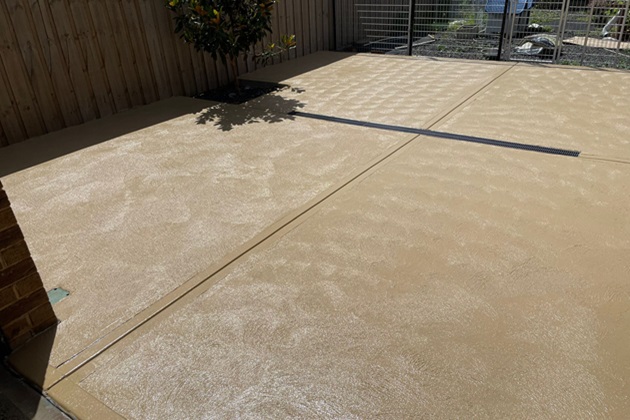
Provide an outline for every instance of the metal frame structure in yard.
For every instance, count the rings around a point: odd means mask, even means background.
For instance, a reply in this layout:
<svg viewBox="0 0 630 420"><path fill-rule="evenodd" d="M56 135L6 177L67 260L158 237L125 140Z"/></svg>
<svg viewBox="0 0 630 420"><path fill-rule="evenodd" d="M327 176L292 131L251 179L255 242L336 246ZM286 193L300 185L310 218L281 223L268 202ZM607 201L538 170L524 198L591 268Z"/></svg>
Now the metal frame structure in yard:
<svg viewBox="0 0 630 420"><path fill-rule="evenodd" d="M542 62L547 63L629 69L630 65L630 26L627 22L630 0L382 0L353 0L352 13L357 28L351 47L359 51L376 53L460 58ZM341 26L345 25L347 14L337 14L337 19L343 19ZM334 0L339 4L349 0ZM351 10L346 3L345 11ZM339 47L350 46L347 42Z"/></svg>

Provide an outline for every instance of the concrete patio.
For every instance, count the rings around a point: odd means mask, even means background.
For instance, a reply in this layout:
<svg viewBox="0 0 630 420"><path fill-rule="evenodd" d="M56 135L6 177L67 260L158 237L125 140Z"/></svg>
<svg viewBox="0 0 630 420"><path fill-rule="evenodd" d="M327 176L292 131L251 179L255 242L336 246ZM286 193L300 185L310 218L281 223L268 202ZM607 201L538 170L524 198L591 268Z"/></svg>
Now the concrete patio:
<svg viewBox="0 0 630 420"><path fill-rule="evenodd" d="M61 287L71 294L53 306L61 323L12 355L12 365L78 418L221 418L225 417L424 418L624 418L630 410L630 189L630 72L520 64L319 53L246 75L247 79L287 83L291 87L237 107L180 97L0 149L0 175L47 289Z"/></svg>

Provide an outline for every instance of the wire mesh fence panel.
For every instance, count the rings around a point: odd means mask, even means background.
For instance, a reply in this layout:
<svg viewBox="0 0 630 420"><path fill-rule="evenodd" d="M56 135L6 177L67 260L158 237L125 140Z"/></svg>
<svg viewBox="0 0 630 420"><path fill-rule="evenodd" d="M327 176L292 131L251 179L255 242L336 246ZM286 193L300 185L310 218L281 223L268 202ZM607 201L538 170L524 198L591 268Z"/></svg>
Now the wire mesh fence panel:
<svg viewBox="0 0 630 420"><path fill-rule="evenodd" d="M416 0L414 7L412 54L443 57L474 58L478 59L489 58L496 58L501 23L493 33L487 33L488 15L485 11L486 0ZM360 0L354 5L358 10L360 22L365 39L357 45L359 51L364 51L388 54L408 54L410 4L410 0Z"/></svg>
<svg viewBox="0 0 630 420"><path fill-rule="evenodd" d="M410 0L354 0L354 12L358 18L360 38L355 40L353 47L358 51L388 54L409 54L408 41L412 41L411 53L415 55L441 57L479 59L495 59L630 69L630 24L628 20L630 0L415 0L412 9Z"/></svg>
<svg viewBox="0 0 630 420"><path fill-rule="evenodd" d="M501 29L502 16L495 16L487 12L487 0L429 0L427 1L417 1L415 7L413 55L418 55L459 58L480 59L496 59Z"/></svg>
<svg viewBox="0 0 630 420"><path fill-rule="evenodd" d="M359 45L359 51L363 51L377 53L395 53L404 51L407 44L408 34L409 0L394 0L386 1L360 0L356 5L362 30L365 37Z"/></svg>
<svg viewBox="0 0 630 420"><path fill-rule="evenodd" d="M474 58L495 58L499 37L500 27L493 33L486 33L488 16L485 10L486 0L416 0L414 5L412 47L412 54L445 57ZM362 51L389 54L408 54L410 0L359 0L355 5L358 11L360 22L365 39L358 43L357 50Z"/></svg>
<svg viewBox="0 0 630 420"><path fill-rule="evenodd" d="M561 51L557 58L558 64L577 65L630 69L630 28L627 21L630 0L584 0L580 1L572 0L568 8Z"/></svg>
<svg viewBox="0 0 630 420"><path fill-rule="evenodd" d="M502 13L505 9L506 16L505 33L505 48L502 52L502 58L516 61L555 62L561 53L563 33L566 29L568 0L509 0L501 9Z"/></svg>
<svg viewBox="0 0 630 420"><path fill-rule="evenodd" d="M623 16L627 16L627 0L581 0L549 1L543 0L534 2L530 8L527 24L519 27L513 23L507 27L506 33L508 50L504 52L504 58L522 61L540 61L571 65L582 65L598 67L629 68L630 61L629 50L630 44L624 42L629 36L624 34ZM508 16L513 19L513 13L509 10Z"/></svg>

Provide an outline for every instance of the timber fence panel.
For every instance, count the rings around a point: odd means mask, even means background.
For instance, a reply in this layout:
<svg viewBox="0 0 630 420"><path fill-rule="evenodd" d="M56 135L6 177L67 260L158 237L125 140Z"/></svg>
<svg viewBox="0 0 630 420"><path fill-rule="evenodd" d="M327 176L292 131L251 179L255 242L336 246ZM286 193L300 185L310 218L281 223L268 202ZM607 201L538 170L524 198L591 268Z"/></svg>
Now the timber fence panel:
<svg viewBox="0 0 630 420"><path fill-rule="evenodd" d="M224 64L184 43L174 31L173 16L162 0L1 0L0 5L0 148L33 137L177 95L191 96L229 83L234 76ZM276 6L272 21L273 34L256 48L257 52L268 42L279 42L282 35L297 35L296 49L273 58L273 64L333 47L333 1L347 2L350 11L350 0L281 0ZM260 67L252 52L239 59L238 71L241 75ZM337 26L338 39L342 25Z"/></svg>

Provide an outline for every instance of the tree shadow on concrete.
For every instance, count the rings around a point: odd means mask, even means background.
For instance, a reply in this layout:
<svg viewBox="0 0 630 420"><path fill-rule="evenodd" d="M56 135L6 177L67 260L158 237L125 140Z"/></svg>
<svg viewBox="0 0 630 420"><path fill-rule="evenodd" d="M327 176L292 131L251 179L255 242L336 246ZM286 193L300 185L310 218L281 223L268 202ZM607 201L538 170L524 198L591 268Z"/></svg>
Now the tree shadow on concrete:
<svg viewBox="0 0 630 420"><path fill-rule="evenodd" d="M297 99L288 99L276 94L270 94L247 102L241 105L237 105L222 103L210 106L197 114L196 122L203 125L210 124L223 131L229 131L238 126L260 123L267 123L269 124L282 122L288 120L294 120L296 116L290 115L290 112L303 108L306 105ZM291 91L299 93L296 89Z"/></svg>

